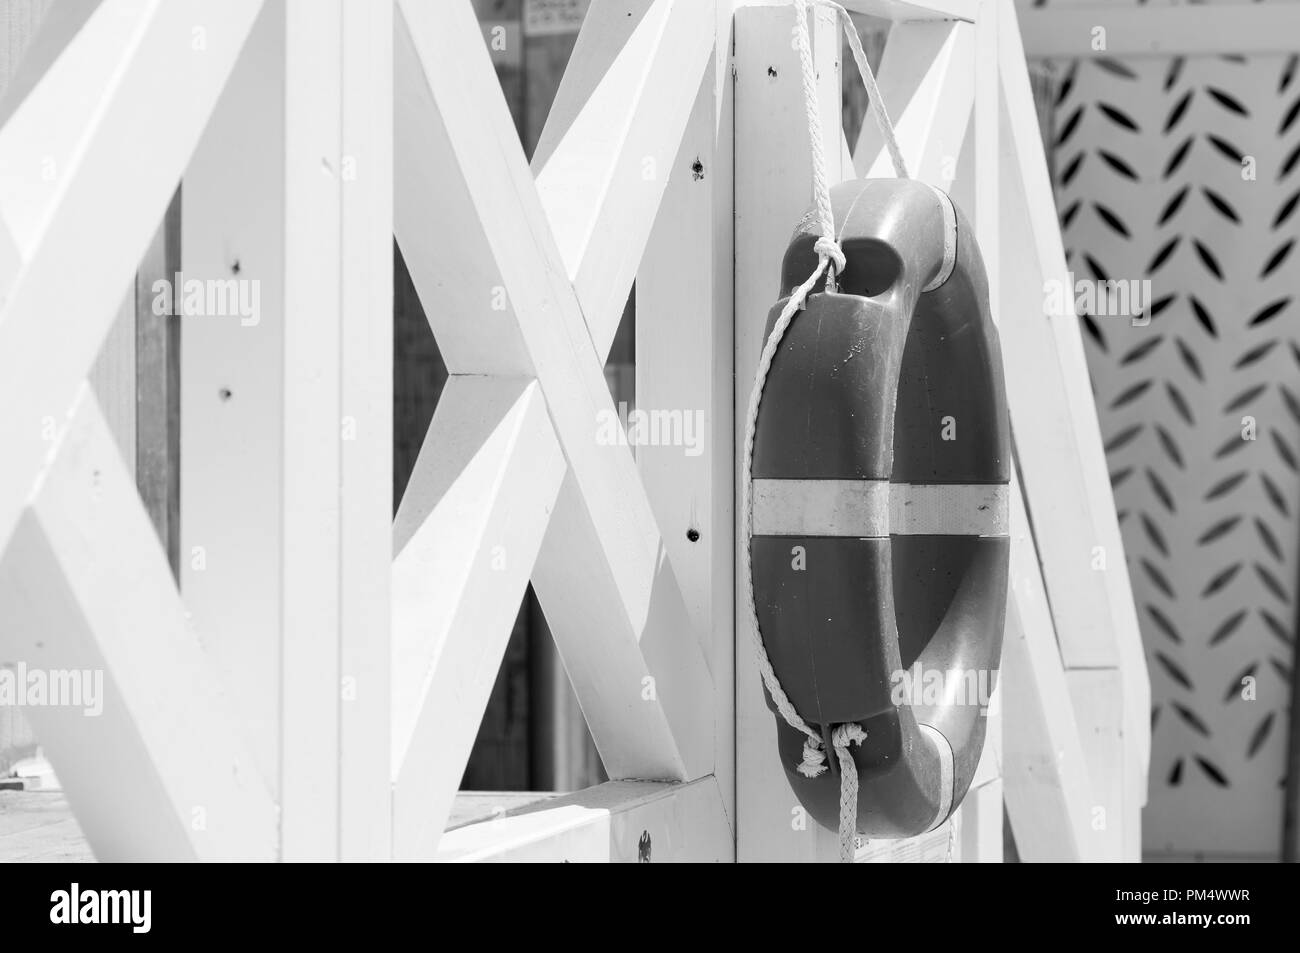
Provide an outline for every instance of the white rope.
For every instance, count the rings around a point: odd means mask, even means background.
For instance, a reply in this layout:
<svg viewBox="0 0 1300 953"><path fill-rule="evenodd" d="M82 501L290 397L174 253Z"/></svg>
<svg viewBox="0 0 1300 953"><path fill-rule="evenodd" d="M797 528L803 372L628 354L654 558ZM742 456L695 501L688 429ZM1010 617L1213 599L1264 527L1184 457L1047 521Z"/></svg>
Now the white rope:
<svg viewBox="0 0 1300 953"><path fill-rule="evenodd" d="M813 181L820 236L814 246L819 261L811 276L791 293L763 348L748 404L743 451L742 509L745 531L743 590L750 629L753 634L760 675L780 715L791 727L805 735L803 757L797 771L808 778L818 777L827 770L825 745L820 734L801 717L785 693L772 666L759 629L752 574L753 497L752 490L752 464L758 412L770 367L788 326L804 304L813 286L826 274L828 291L833 291L835 274L844 272L845 257L836 239L816 87L807 16L810 1L836 8L870 96L872 108L894 162L897 176L908 177L892 128L851 18L842 6L829 0L792 0L796 17L795 36L800 60L804 101L813 163ZM856 722L834 726L831 737L842 777L839 824L841 862L854 861L857 819L858 777L849 746L865 740L865 731Z"/></svg>

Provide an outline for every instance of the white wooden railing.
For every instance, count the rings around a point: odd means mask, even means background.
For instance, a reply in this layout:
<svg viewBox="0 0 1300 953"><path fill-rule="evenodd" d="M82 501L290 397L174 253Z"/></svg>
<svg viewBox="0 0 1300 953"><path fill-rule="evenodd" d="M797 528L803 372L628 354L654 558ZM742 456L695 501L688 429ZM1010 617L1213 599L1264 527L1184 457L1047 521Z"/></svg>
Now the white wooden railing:
<svg viewBox="0 0 1300 953"><path fill-rule="evenodd" d="M526 162L468 2L337 0L101 0L0 129L0 545L0 660L105 671L110 703L98 720L37 707L29 712L98 858L645 859L773 859L834 859L835 835L797 824L735 597L735 410L746 399L786 240L810 197L810 171L788 4L737 0L594 0L531 168ZM1064 277L1064 261L1014 13L1009 0L849 0L849 9L894 19L879 82L917 176L950 189L976 222L1002 336L1020 476L1000 710L976 784L961 811L960 859L1000 860L1003 797L1024 859L1136 859L1147 747L1145 670L1075 317L1044 315L1044 281ZM179 590L84 377L155 226L183 175L184 269L193 275L261 280L262 320L190 322L184 328L182 579ZM531 578L610 777L608 785L446 833L445 824L525 586ZM391 519L392 235L396 235L451 375L395 521ZM703 453L598 440L598 421L614 411L601 368L635 279L638 406L702 413ZM841 177L883 173L870 122L851 155L840 128L839 39L828 10L813 16L825 131Z"/></svg>

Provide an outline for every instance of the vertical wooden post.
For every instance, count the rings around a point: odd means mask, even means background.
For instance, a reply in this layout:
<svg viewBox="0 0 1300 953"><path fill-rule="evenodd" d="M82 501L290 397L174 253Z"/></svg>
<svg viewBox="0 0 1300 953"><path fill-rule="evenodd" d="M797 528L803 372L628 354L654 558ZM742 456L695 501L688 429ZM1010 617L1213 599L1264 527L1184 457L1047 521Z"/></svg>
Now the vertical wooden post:
<svg viewBox="0 0 1300 953"><path fill-rule="evenodd" d="M730 2L723 3L728 16L718 24L721 52L706 69L672 168L656 170L669 179L636 281L636 408L670 422L666 431L679 439L667 444L636 447L637 463L697 633L714 681L716 734L714 772L728 815L734 818L734 601L732 381L732 133L730 63Z"/></svg>
<svg viewBox="0 0 1300 953"><path fill-rule="evenodd" d="M391 795L386 781L391 775L391 623L393 318L393 6L368 0L343 0L341 69L343 77L340 177L341 399L337 434L341 438L340 617L341 700L340 781L340 860L379 860L391 857Z"/></svg>
<svg viewBox="0 0 1300 953"><path fill-rule="evenodd" d="M791 231L812 202L812 167L798 56L790 43L794 17L789 6L745 7L735 10L734 112L735 278L735 397L736 449L740 450L751 387L762 346L766 316L779 291L780 263ZM831 861L838 856L838 837L807 818L787 783L777 754L775 721L765 703L755 659L754 634L747 618L743 594L737 591L736 662L737 859L741 861ZM830 181L842 180L839 60L839 32L834 20L815 14L813 21L814 54L823 88L834 91L835 109L822 108ZM736 516L737 559L744 559L743 528ZM744 585L737 567L737 586Z"/></svg>

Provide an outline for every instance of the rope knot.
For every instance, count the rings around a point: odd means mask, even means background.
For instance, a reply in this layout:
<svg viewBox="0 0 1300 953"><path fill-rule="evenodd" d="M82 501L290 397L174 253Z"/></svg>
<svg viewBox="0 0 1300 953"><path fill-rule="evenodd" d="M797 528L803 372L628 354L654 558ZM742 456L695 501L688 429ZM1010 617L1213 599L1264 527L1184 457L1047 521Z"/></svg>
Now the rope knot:
<svg viewBox="0 0 1300 953"><path fill-rule="evenodd" d="M818 255L827 258L833 263L836 274L842 274L846 264L846 258L838 242L829 236L824 235L815 242L814 249Z"/></svg>
<svg viewBox="0 0 1300 953"><path fill-rule="evenodd" d="M850 744L861 744L867 737L865 730L857 723L847 723L837 726L832 732L832 742L835 747L841 749L847 749Z"/></svg>
<svg viewBox="0 0 1300 953"><path fill-rule="evenodd" d="M803 750L803 759L797 769L800 774L808 778L814 778L824 774L827 770L825 748L820 740L809 737L805 740Z"/></svg>

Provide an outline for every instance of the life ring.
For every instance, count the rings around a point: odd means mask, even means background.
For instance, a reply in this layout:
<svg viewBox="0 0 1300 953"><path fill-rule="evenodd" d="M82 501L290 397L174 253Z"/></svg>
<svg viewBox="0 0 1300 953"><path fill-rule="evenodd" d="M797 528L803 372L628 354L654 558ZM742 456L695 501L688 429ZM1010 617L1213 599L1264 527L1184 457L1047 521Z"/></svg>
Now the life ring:
<svg viewBox="0 0 1300 953"><path fill-rule="evenodd" d="M751 569L760 634L781 685L797 711L831 750L831 728L857 722L867 736L850 750L859 774L858 833L892 839L920 834L942 824L965 796L984 746L987 701L999 664L1007 596L1010 447L1004 380L997 332L990 315L986 272L969 223L944 192L904 178L848 181L830 191L837 237L847 261L834 293L820 280L785 332L770 368L758 410L752 466ZM809 779L796 770L806 737L776 716L781 760L798 799L818 823L835 830L839 811L839 768L833 755L827 773ZM789 296L817 267L815 219L811 213L797 230L783 259L782 299L770 313L769 333ZM938 684L947 694L934 699L923 690Z"/></svg>

